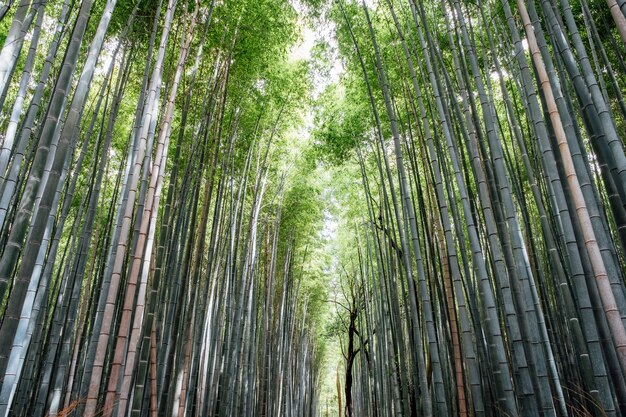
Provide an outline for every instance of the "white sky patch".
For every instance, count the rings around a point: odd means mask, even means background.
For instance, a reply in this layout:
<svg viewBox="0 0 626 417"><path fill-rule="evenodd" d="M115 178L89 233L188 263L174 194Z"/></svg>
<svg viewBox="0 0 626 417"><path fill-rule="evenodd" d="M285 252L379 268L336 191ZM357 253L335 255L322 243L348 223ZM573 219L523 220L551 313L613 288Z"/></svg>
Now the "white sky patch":
<svg viewBox="0 0 626 417"><path fill-rule="evenodd" d="M340 76L343 72L344 69L342 64L340 60L336 58L335 59L331 68L330 73L330 77L328 81L329 84L338 81Z"/></svg>
<svg viewBox="0 0 626 417"><path fill-rule="evenodd" d="M324 225L322 231L322 235L325 239L332 240L337 239L338 225L338 221L328 209L324 209ZM337 204L335 197L331 197L331 204Z"/></svg>
<svg viewBox="0 0 626 417"><path fill-rule="evenodd" d="M364 1L367 7L371 9L372 9L376 8L378 4L378 0L346 0L347 3L358 4L356 5L362 6L363 1Z"/></svg>
<svg viewBox="0 0 626 417"><path fill-rule="evenodd" d="M255 84L255 89L257 89L261 94L265 94L266 84L266 80L264 79L259 79Z"/></svg>
<svg viewBox="0 0 626 417"><path fill-rule="evenodd" d="M317 42L325 42L329 44L333 50L336 51L336 40L334 37L334 28L318 28L315 31L303 22L303 34L301 42L293 47L289 57L291 61L304 60L308 61L312 60L312 51ZM343 72L343 66L336 52L333 52L332 56L331 65L328 72L329 77L314 77L313 81L314 85L314 89L313 93L314 97L318 96L327 86L338 81L340 76Z"/></svg>
<svg viewBox="0 0 626 417"><path fill-rule="evenodd" d="M311 53L316 41L316 37L315 33L312 29L307 26L305 26L303 30L302 36L302 41L293 48L290 52L289 58L294 61L299 60L307 60L311 59Z"/></svg>
<svg viewBox="0 0 626 417"><path fill-rule="evenodd" d="M118 41L117 37L104 41L100 54L98 58L97 65L95 70L95 74L101 76L105 75L109 68L113 59L113 55L117 47Z"/></svg>
<svg viewBox="0 0 626 417"><path fill-rule="evenodd" d="M343 71L343 67L337 53L337 42L335 36L335 25L329 22L317 22L313 23L307 22L305 18L299 18L299 24L302 29L302 40L291 48L289 59L294 61L299 60L311 61L313 59L312 54L313 49L317 43L327 43L330 47L332 51L332 55L327 77L314 76L313 82L314 86L313 96L316 97L329 85L338 81L340 76ZM291 4L300 16L305 16L307 12L305 6L298 0L291 0ZM368 0L365 2L375 4L377 0Z"/></svg>
<svg viewBox="0 0 626 417"><path fill-rule="evenodd" d="M510 77L510 73L503 68L500 68L500 71L503 79L509 79ZM494 81L498 81L499 79L499 75L497 71L493 70L490 75L491 79Z"/></svg>

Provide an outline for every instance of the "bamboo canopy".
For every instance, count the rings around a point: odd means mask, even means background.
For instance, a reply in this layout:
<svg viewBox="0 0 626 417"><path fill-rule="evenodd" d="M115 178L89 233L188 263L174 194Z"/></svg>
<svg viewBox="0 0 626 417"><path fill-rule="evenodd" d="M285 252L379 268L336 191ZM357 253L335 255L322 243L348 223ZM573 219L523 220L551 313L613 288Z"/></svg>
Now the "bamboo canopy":
<svg viewBox="0 0 626 417"><path fill-rule="evenodd" d="M626 0L127 0L7 0L0 2L0 417L9 416L414 417L531 417L626 416Z"/></svg>

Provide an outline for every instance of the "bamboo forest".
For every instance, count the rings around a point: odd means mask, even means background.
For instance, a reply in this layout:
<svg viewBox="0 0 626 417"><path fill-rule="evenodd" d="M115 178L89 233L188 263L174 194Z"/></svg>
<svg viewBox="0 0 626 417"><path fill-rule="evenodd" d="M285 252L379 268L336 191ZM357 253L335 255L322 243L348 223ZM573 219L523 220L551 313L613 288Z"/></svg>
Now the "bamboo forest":
<svg viewBox="0 0 626 417"><path fill-rule="evenodd" d="M0 0L0 417L626 417L626 0Z"/></svg>

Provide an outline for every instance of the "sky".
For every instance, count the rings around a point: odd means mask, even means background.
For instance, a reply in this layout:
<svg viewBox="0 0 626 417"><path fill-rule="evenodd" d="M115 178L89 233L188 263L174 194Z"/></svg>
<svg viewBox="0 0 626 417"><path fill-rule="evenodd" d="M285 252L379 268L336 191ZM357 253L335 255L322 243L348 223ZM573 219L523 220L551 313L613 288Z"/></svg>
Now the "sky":
<svg viewBox="0 0 626 417"><path fill-rule="evenodd" d="M327 76L323 76L317 72L313 71L313 99L317 98L329 85L338 82L343 71L343 67L336 51L337 47L337 42L334 35L335 29L334 25L328 24L311 24L305 17L306 11L299 0L291 0L292 4L301 16L299 20L302 30L300 42L293 47L290 53L290 60L305 60L309 61L313 59L312 52L317 42L325 42L333 52L330 57L330 65ZM338 256L335 245L338 239L338 220L333 213L338 203L333 196L333 191L329 185L330 181L327 179L320 182L327 185L322 192L329 206L324 209L324 218L320 236L325 243L324 251L331 255L328 272L332 281L338 275L337 270ZM320 412L323 416L328 408L336 411L336 389L334 383L338 365L341 361L341 353L337 341L328 341L321 378L320 407ZM298 140L307 141L311 139L311 131L314 126L313 109L307 109L304 118L304 123L297 131ZM329 308L332 314L336 306L330 302ZM318 169L322 176L329 173L323 169ZM336 295L329 294L329 298L336 298Z"/></svg>

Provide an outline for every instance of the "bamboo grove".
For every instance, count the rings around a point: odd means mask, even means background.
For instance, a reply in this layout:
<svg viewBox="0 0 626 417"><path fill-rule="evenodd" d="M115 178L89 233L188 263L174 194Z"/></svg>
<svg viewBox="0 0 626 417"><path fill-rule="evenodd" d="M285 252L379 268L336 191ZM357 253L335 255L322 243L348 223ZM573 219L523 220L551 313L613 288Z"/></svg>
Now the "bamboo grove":
<svg viewBox="0 0 626 417"><path fill-rule="evenodd" d="M336 378L342 416L372 416L621 416L626 415L626 330L625 155L626 116L624 101L625 3L578 0L379 1L358 3L336 0L329 14L336 23L339 51L346 68L341 83L326 91L317 116L316 135L320 152L331 162L359 164L361 189L340 192L346 201L360 197L361 210L346 209L352 247L342 255L345 271L337 308L342 330L343 375Z"/></svg>
<svg viewBox="0 0 626 417"><path fill-rule="evenodd" d="M380 0L376 1L200 0L8 0L0 4L0 410L2 416L482 416L626 416L626 102L626 2L622 0ZM308 59L293 59L290 52L301 41L303 25L312 23L335 31L332 44L317 43ZM321 406L325 361L335 360L325 348L334 338L341 349L333 408ZM321 233L334 200L339 201L340 250L329 255ZM343 71L335 80L320 68L335 53Z"/></svg>
<svg viewBox="0 0 626 417"><path fill-rule="evenodd" d="M302 167L292 169L277 156L289 152L289 142L309 93L306 62L289 62L288 50L298 37L297 14L287 2L146 0L123 2L21 0L2 4L0 68L1 111L0 298L0 416L224 415L315 416L318 349L311 312L320 302L311 286L301 285L306 254L322 209L314 201L308 205L297 198L298 190L312 189Z"/></svg>

